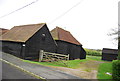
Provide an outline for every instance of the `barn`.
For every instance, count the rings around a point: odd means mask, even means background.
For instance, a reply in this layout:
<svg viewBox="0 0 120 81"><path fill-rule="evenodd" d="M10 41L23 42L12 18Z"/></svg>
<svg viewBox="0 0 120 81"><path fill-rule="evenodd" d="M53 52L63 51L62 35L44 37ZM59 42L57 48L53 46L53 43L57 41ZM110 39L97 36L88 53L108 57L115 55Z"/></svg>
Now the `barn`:
<svg viewBox="0 0 120 81"><path fill-rule="evenodd" d="M54 39L53 39L49 30L46 24L45 23L42 23L38 24L32 24L26 25L16 26L11 29L6 33L2 35L2 39L0 36L1 39L0 40L2 43L2 51L8 53L9 53L18 57L25 59L37 59L39 55L39 51L42 50L49 52L55 52L56 50L56 45Z"/></svg>
<svg viewBox="0 0 120 81"><path fill-rule="evenodd" d="M57 28L54 28L51 32L53 39L56 41L57 45L57 53L64 54L69 54L70 55L69 59L71 60L78 59L85 59L86 57L86 53L82 46L82 44L77 41L72 35L70 32L63 29L59 27L55 27Z"/></svg>
<svg viewBox="0 0 120 81"><path fill-rule="evenodd" d="M102 60L110 61L115 60L117 59L118 53L118 49L115 49L103 48L102 53Z"/></svg>

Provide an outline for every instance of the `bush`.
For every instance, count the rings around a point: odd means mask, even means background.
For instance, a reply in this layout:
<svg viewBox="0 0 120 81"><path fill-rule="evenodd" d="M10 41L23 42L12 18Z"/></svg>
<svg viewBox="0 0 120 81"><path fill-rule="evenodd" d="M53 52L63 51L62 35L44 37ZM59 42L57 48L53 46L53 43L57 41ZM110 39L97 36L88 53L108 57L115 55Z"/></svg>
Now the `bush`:
<svg viewBox="0 0 120 81"><path fill-rule="evenodd" d="M112 63L112 78L116 81L120 81L120 60L114 60Z"/></svg>
<svg viewBox="0 0 120 81"><path fill-rule="evenodd" d="M99 51L98 51L90 49L85 49L87 55L97 56L101 56L103 54Z"/></svg>

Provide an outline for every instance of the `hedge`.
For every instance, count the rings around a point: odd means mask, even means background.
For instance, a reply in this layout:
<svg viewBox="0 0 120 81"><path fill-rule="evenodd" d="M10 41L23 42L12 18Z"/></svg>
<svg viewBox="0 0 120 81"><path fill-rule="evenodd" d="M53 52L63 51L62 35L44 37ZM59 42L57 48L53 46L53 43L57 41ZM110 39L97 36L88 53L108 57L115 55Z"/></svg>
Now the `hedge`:
<svg viewBox="0 0 120 81"><path fill-rule="evenodd" d="M97 56L101 56L103 54L99 51L90 49L85 49L87 55Z"/></svg>
<svg viewBox="0 0 120 81"><path fill-rule="evenodd" d="M114 60L112 63L112 78L116 81L120 81L120 60Z"/></svg>

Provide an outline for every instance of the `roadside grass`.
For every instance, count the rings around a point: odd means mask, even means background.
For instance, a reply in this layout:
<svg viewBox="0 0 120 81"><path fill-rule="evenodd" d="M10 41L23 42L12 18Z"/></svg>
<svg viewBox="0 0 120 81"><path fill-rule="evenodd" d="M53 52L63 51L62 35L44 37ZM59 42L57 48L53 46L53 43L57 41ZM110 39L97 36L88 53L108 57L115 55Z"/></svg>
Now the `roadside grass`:
<svg viewBox="0 0 120 81"><path fill-rule="evenodd" d="M97 78L100 79L112 79L112 75L105 74L107 73L107 72L111 74L112 74L112 62L108 62L110 63L104 63L100 64L99 69L98 67L98 71Z"/></svg>

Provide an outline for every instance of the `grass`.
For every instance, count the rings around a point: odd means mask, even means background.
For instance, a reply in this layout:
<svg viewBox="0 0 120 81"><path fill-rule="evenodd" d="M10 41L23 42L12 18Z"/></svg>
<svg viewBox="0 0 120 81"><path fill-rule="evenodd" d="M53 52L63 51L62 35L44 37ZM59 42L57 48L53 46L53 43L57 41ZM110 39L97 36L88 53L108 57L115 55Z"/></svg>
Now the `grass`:
<svg viewBox="0 0 120 81"><path fill-rule="evenodd" d="M112 75L109 75L105 73L107 72L112 73L112 62L108 63L104 63L100 64L98 71L98 76L97 74L98 79L112 79Z"/></svg>
<svg viewBox="0 0 120 81"><path fill-rule="evenodd" d="M87 56L87 60L93 60L98 61L102 61L101 58L101 56L95 56L85 55Z"/></svg>
<svg viewBox="0 0 120 81"><path fill-rule="evenodd" d="M25 62L33 63L42 65L47 66L53 66L64 67L76 69L76 68L80 68L80 67L82 63L86 63L90 61L102 61L101 58L102 57L95 56L91 56L87 55L87 58L82 60L71 60L65 61L61 61L55 62L57 61L53 62L37 62L26 60L22 60Z"/></svg>
<svg viewBox="0 0 120 81"><path fill-rule="evenodd" d="M86 54L88 55L97 56L101 56L103 54L101 52L103 51L99 50L87 49L85 47Z"/></svg>
<svg viewBox="0 0 120 81"><path fill-rule="evenodd" d="M84 59L84 60L69 60L69 61L58 61L58 62L34 62L35 61L23 60L24 62L35 63L36 64L44 65L44 66L58 66L58 67L68 67L68 68L76 68L80 66L80 62L85 62L86 60ZM64 63L66 63L64 64ZM65 64L67 64L65 65Z"/></svg>

